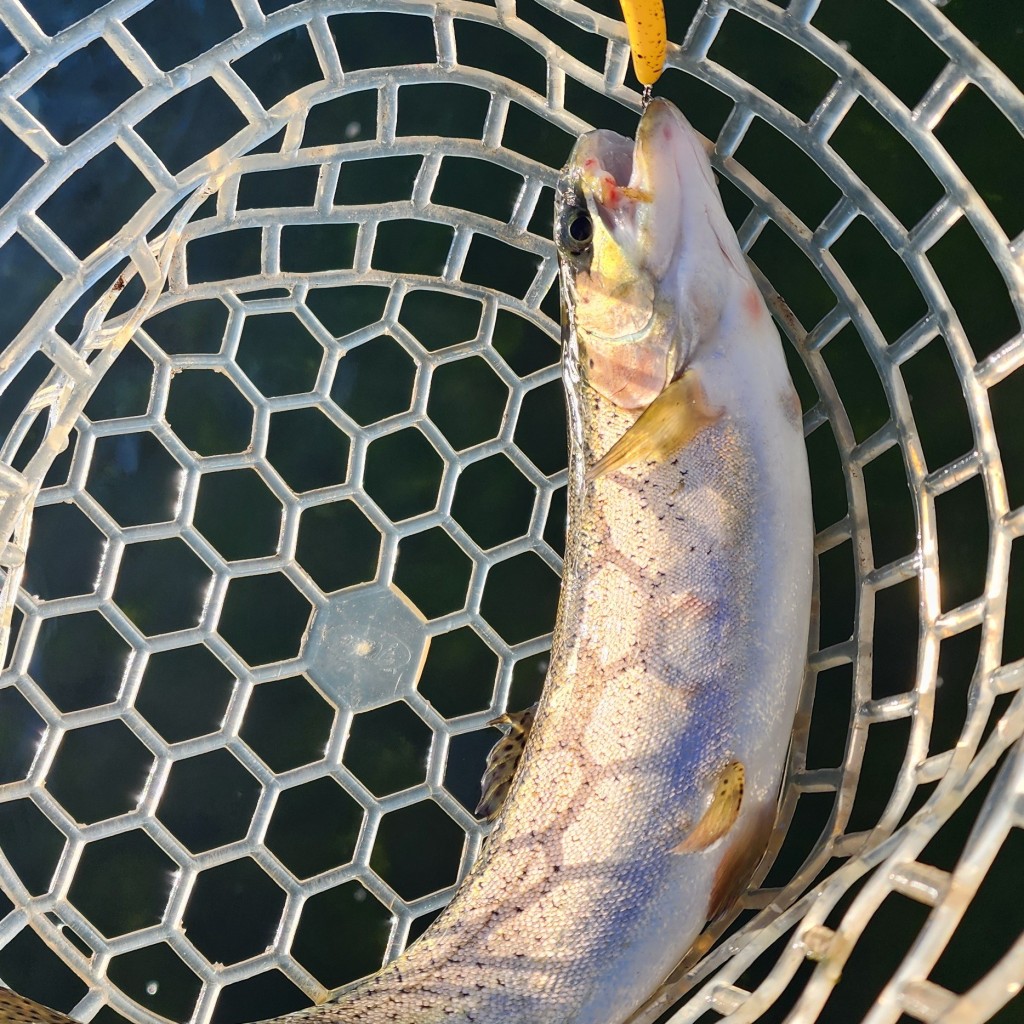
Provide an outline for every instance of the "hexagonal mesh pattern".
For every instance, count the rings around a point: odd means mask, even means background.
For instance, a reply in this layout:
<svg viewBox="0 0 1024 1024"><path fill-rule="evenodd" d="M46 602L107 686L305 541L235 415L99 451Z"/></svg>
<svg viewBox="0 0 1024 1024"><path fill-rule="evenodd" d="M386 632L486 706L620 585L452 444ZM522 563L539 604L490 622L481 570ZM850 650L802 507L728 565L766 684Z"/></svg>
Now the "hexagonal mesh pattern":
<svg viewBox="0 0 1024 1024"><path fill-rule="evenodd" d="M541 684L560 571L566 459L557 363L557 269L550 240L552 184L575 136L593 123L631 133L639 107L612 2L309 0L303 3L113 0L102 8L0 0L6 205L0 218L0 272L10 291L0 372L3 677L0 683L0 974L9 985L84 1019L235 1021L298 1009L397 954L447 901L485 836L471 812L495 714L531 704ZM1006 76L924 0L856 6L808 0L717 0L670 9L670 68L660 86L712 140L726 204L784 332L802 401L814 483L820 607L779 828L758 879L703 960L686 966L639 1019L695 1020L708 1010L733 1019L972 1021L997 1013L1024 970L1018 923L995 914L1021 846L1024 517L1019 420L1024 354L1019 188L973 157L976 129L1021 167L1024 100ZM870 38L886 38L901 60L878 59Z"/></svg>

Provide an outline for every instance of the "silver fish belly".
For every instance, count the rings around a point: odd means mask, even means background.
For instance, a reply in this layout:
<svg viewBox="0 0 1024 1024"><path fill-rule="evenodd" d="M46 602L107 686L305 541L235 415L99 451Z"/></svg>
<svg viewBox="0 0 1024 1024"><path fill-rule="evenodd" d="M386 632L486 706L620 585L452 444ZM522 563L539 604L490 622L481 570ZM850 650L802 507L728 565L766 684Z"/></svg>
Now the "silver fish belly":
<svg viewBox="0 0 1024 1024"><path fill-rule="evenodd" d="M617 1024L627 1019L685 954L707 922L742 890L770 835L804 665L811 587L810 496L799 411L778 336L726 219L701 142L673 105L655 100L645 112L634 142L605 131L581 137L560 180L556 213L563 290L564 358L570 429L569 522L562 592L547 682L514 781L484 852L446 910L400 958L329 1003L281 1019L312 1024ZM0 998L0 1024L15 1021Z"/></svg>

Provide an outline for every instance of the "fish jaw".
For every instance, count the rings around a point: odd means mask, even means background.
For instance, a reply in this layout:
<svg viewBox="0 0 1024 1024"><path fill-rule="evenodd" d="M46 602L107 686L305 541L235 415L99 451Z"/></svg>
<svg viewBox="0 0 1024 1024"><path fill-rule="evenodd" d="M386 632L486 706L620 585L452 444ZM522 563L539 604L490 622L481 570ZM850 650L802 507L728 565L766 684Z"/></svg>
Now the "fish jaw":
<svg viewBox="0 0 1024 1024"><path fill-rule="evenodd" d="M637 205L650 200L625 192L632 170L633 142L613 132L600 130L581 136L560 179L557 194L557 236L562 284L563 312L563 338L566 361L579 368L581 379L623 408L643 409L661 392L668 381L663 332L656 326L656 282L638 261Z"/></svg>
<svg viewBox="0 0 1024 1024"><path fill-rule="evenodd" d="M580 138L561 176L557 192L557 237L564 292L563 330L567 361L578 365L580 378L622 409L645 409L686 367L702 337L714 332L721 309L729 307L733 291L745 286L744 260L725 217L703 142L675 106L664 100L653 100L641 119L635 142L603 129ZM586 219L592 237L582 245L580 222Z"/></svg>

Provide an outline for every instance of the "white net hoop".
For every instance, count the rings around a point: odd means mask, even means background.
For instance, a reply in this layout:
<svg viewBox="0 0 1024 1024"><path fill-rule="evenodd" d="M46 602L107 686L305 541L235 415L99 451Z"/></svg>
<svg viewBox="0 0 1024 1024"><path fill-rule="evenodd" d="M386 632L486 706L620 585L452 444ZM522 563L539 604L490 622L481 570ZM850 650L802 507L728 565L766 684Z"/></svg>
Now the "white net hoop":
<svg viewBox="0 0 1024 1024"><path fill-rule="evenodd" d="M144 0L120 0L53 27L30 3L0 0L13 58L0 87L0 121L31 166L0 213L0 274L25 273L26 307L0 357L2 610L0 724L0 977L82 1020L245 1019L246 999L284 1013L350 979L319 959L325 908L379 960L394 956L447 900L484 837L464 792L489 741L486 722L535 687L549 627L507 622L500 597L519 584L518 604L552 593L559 560L560 437L539 441L529 429L557 387L556 269L547 210L563 146L605 116L628 122L638 109L622 24L577 2L313 0L289 6L230 0L223 34L181 60L160 50ZM877 5L910 38L926 40L936 68L910 101L822 26L831 9L814 1L718 0L688 13L661 87L704 129L696 99L715 99L725 112L708 130L729 210L791 348L815 479L820 614L778 831L758 878L710 953L679 976L637 1019L749 1019L979 1022L1001 1012L1024 976L1020 921L992 919L985 878L1007 880L1024 808L1021 612L1024 554L1020 448L1010 419L993 414L1022 389L1024 301L1021 227L990 187L963 174L944 126L973 97L1016 143L1024 133L1024 99L1011 80L926 0ZM179 651L203 660L194 677L223 696L202 728L177 728L152 694ZM962 231L1001 287L1002 314L981 325L941 254ZM741 31L809 62L810 82L789 93L781 71L750 84L731 46ZM58 129L51 96L72 107L83 54L126 84L110 108ZM279 831L309 809L351 822L351 845L308 864ZM290 760L254 726L293 693L308 713L314 753ZM831 198L812 219L801 197L756 164L759 151L799 153ZM525 494L518 532L490 534L467 494L506 482ZM869 110L881 163L907 172L910 197L850 158L843 140ZM190 140L174 135L183 95L233 124L184 164ZM225 536L215 527L220 485L238 506L274 524L271 541ZM482 166L508 184L505 209L460 200L461 175ZM366 405L346 374L352 365L409 382L391 404ZM234 828L197 832L188 803L205 790L227 793ZM124 861L137 863L134 913L90 891ZM850 985L883 936L890 946L885 975L858 1009ZM947 963L982 914L991 940L975 968L959 977ZM426 481L410 494L389 489L387 468L411 447ZM436 128L454 85L479 114L474 130ZM447 403L481 400L492 412L490 432L465 433ZM426 881L407 874L399 845L447 849ZM294 627L269 639L238 625L269 602ZM295 464L304 439L343 451L343 471ZM320 559L333 544L369 550L369 567L324 570ZM460 658L482 677L471 697L454 696L443 676ZM394 66L366 66L358 46L394 32ZM206 921L206 904L231 917L231 892L258 908L256 923ZM441 551L441 572L464 581L450 601L421 580ZM865 267L876 259L909 313L893 314ZM434 323L449 314L436 295L460 298L473 313L463 332ZM150 583L162 572L192 587L162 604ZM272 361L279 331L307 375ZM381 308L367 317L352 288L378 288ZM453 636L478 653L434 664ZM949 568L974 532L966 584ZM207 435L206 406L239 444ZM79 654L97 679L84 694L75 674ZM930 387L950 372L957 386L932 403ZM348 109L367 111L375 127L335 119ZM964 427L952 441L935 424L946 414ZM888 936L894 904L912 921Z"/></svg>

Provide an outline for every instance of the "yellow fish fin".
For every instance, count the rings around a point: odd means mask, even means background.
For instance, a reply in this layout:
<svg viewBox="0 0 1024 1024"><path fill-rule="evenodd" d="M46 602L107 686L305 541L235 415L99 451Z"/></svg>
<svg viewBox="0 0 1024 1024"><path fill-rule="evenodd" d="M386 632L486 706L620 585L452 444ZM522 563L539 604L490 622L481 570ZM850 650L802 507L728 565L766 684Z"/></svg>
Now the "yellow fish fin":
<svg viewBox="0 0 1024 1024"><path fill-rule="evenodd" d="M710 804L699 821L686 838L673 849L673 853L690 853L703 851L727 834L738 817L744 792L745 770L743 762L735 761L727 765L718 777Z"/></svg>
<svg viewBox="0 0 1024 1024"><path fill-rule="evenodd" d="M586 475L587 481L591 482L601 476L645 459L666 460L683 447L704 428L718 420L723 412L709 407L705 390L696 372L687 371L667 386L600 460L590 467Z"/></svg>
<svg viewBox="0 0 1024 1024"><path fill-rule="evenodd" d="M491 820L496 817L503 804L522 755L528 735L534 719L537 705L535 704L524 711L504 714L491 721L488 725L507 728L507 734L493 746L488 755L486 768L481 783L481 798L475 810L476 814L486 820Z"/></svg>

